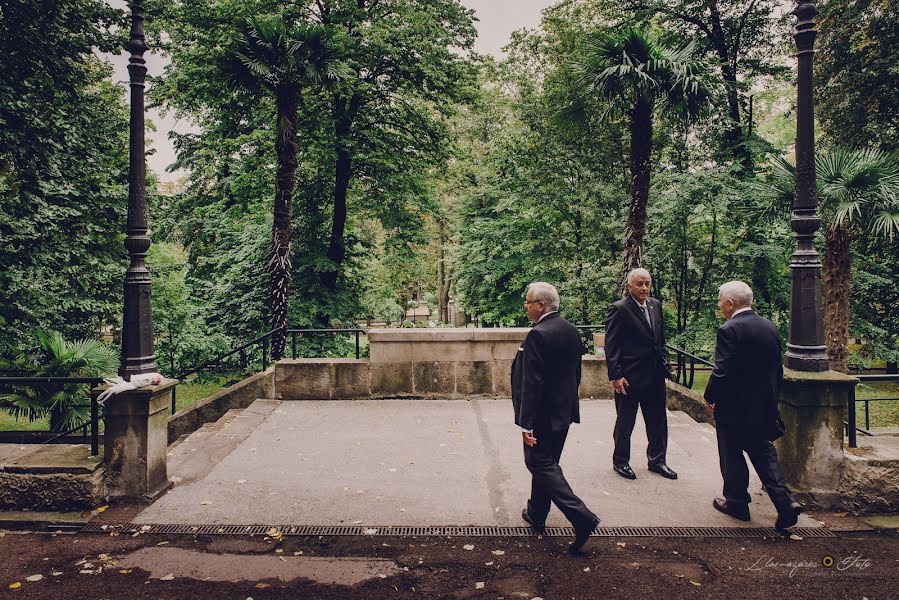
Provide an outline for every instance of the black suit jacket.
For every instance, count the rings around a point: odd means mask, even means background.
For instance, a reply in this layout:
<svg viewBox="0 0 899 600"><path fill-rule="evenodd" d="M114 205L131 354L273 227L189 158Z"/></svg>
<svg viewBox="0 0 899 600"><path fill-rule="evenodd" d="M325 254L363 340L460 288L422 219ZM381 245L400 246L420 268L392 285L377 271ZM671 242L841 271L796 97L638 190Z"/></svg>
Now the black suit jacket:
<svg viewBox="0 0 899 600"><path fill-rule="evenodd" d="M605 353L610 381L625 377L631 389L645 387L658 380L670 377L667 355L662 308L660 301L649 297L646 302L652 325L651 329L637 303L629 294L625 298L613 303L609 308L606 319Z"/></svg>
<svg viewBox="0 0 899 600"><path fill-rule="evenodd" d="M557 313L550 313L533 327L518 350L512 366L512 396L516 426L528 429L549 429L556 431L567 429L572 422L580 422L578 391L581 377L582 343L577 329Z"/></svg>
<svg viewBox="0 0 899 600"><path fill-rule="evenodd" d="M715 365L704 395L706 401L713 405L716 423L728 425L772 425L778 417L779 388L783 373L779 335L774 324L750 310L735 315L719 327L717 334Z"/></svg>

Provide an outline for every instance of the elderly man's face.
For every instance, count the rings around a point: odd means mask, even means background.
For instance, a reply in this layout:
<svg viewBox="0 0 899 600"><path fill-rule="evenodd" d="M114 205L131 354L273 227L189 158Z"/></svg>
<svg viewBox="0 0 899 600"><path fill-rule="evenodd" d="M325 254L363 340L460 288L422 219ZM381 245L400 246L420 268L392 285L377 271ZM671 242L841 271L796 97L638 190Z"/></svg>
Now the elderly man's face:
<svg viewBox="0 0 899 600"><path fill-rule="evenodd" d="M735 303L732 299L723 297L721 294L719 294L718 305L720 311L727 321L733 316L736 309Z"/></svg>
<svg viewBox="0 0 899 600"><path fill-rule="evenodd" d="M627 285L628 292L637 302L641 304L645 303L650 294L651 282L651 278L648 274L642 273L634 273L631 277L631 281Z"/></svg>
<svg viewBox="0 0 899 600"><path fill-rule="evenodd" d="M545 311L545 302L541 300L535 300L533 290L528 290L524 303L528 319L532 322L537 322L544 313Z"/></svg>

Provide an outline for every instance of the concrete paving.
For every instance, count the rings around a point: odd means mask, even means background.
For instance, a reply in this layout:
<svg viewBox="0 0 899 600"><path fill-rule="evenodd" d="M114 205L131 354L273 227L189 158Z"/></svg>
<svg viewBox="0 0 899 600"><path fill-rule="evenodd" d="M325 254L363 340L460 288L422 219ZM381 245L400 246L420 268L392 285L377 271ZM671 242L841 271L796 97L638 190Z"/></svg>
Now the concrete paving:
<svg viewBox="0 0 899 600"><path fill-rule="evenodd" d="M227 424L214 435L229 436L233 450L222 458L222 444L215 445L218 464L198 470L182 455L168 475L177 483L172 490L139 514L134 522L187 524L400 525L523 525L519 515L529 495L530 476L524 465L520 430L513 424L511 400L474 398L465 400L285 401L272 408L272 400L252 411L260 417L268 413L248 435L230 435ZM669 465L681 475L674 482L645 470L646 435L640 419L634 432L631 463L638 475L635 481L624 480L611 470L612 432L615 416L614 406L609 400L581 401L582 425L572 425L561 464L575 492L602 518L601 526L735 527L740 526L772 527L776 513L754 474L750 485L752 521L744 524L712 509L711 500L722 493L714 429L680 412L669 412ZM562 514L553 508L546 524L553 526L568 526ZM189 439L172 453L203 454ZM803 515L797 526L812 527L820 523ZM207 457L194 459L208 465Z"/></svg>

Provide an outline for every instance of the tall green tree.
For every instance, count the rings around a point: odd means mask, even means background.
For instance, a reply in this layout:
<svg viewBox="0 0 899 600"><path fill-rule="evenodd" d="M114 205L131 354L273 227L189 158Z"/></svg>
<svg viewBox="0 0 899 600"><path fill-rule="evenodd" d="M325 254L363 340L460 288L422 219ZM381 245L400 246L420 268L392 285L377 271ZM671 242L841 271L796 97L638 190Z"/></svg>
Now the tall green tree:
<svg viewBox="0 0 899 600"><path fill-rule="evenodd" d="M0 13L0 241L0 347L28 342L32 328L57 329L70 338L96 335L102 325L115 323L121 310L121 283L126 261L122 240L127 192L128 115L121 89L110 82L111 68L97 58L94 51L119 51L121 39L112 32L123 15L99 0L25 0L3 3Z"/></svg>
<svg viewBox="0 0 899 600"><path fill-rule="evenodd" d="M258 87L273 97L276 108L275 145L276 159L275 193L271 244L267 261L270 280L271 325L275 332L272 338L272 358L276 360L283 358L287 329L291 270L292 205L296 180L298 147L297 134L298 112L304 90L314 86L323 86L338 79L342 69L338 61L339 51L335 46L333 32L324 26L290 23L284 14L250 18L240 24L240 40L232 55L238 59L231 67L236 87L253 90Z"/></svg>
<svg viewBox="0 0 899 600"><path fill-rule="evenodd" d="M680 113L686 118L696 118L706 107L718 84L708 64L694 57L692 44L676 49L669 48L653 35L633 28L618 32L598 31L589 35L585 41L582 52L573 66L583 87L585 98L594 94L606 101L609 113L626 115L630 132L629 165L630 179L629 183L630 203L624 233L625 246L622 254L623 274L642 265L642 250L652 169L653 121L657 111ZM567 114L574 116L583 109L583 104L574 104Z"/></svg>
<svg viewBox="0 0 899 600"><path fill-rule="evenodd" d="M864 233L891 244L899 233L899 164L893 156L875 149L851 150L837 148L816 154L817 191L824 228L824 258L823 263L825 306L825 335L831 369L845 373L848 368L848 344L850 313L851 271L851 248L852 232ZM773 163L770 180L759 188L783 211L792 205L795 181L795 166L781 157Z"/></svg>
<svg viewBox="0 0 899 600"><path fill-rule="evenodd" d="M815 76L817 115L821 121L823 137L832 144L851 148L878 147L889 152L899 151L899 96L896 92L896 84L899 74L899 2L879 0L826 0L817 4L819 9L817 46L815 58Z"/></svg>
<svg viewBox="0 0 899 600"><path fill-rule="evenodd" d="M745 98L741 98L741 93L747 91L747 83L761 77L786 74L779 53L782 40L777 31L777 16L778 0L622 0L620 9L633 11L645 18L651 19L659 17L677 33L681 39L699 40L701 54L715 63L725 84L725 101L722 105L724 135L722 140L725 151L741 166L745 178L754 170L754 160L748 138L747 108Z"/></svg>

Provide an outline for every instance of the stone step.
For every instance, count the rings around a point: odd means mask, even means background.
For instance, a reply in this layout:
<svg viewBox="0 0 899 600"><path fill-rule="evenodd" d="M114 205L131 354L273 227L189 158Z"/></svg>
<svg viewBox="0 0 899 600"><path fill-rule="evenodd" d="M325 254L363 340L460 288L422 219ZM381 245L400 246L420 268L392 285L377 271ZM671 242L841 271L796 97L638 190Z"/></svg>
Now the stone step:
<svg viewBox="0 0 899 600"><path fill-rule="evenodd" d="M168 462L168 477L178 486L187 485L203 477L247 438L280 404L278 400L258 399L246 409L231 409L216 422L208 423L190 435L175 448L170 451Z"/></svg>

